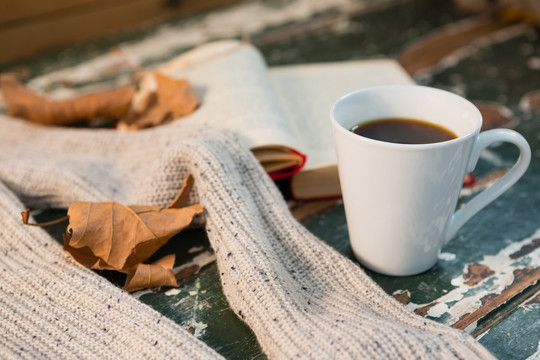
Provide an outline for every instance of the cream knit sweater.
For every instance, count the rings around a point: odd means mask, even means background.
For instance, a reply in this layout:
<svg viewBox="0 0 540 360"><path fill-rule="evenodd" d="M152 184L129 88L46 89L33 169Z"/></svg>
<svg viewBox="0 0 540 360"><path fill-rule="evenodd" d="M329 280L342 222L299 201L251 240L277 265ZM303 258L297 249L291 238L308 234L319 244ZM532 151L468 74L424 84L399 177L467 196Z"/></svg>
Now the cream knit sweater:
<svg viewBox="0 0 540 360"><path fill-rule="evenodd" d="M191 201L199 201L206 210L204 224L217 258L223 289L232 309L251 327L268 357L280 359L294 358L319 359L347 358L358 359L451 359L488 359L492 356L469 335L415 315L385 293L356 265L319 240L293 219L279 193L252 155L230 133L178 123L133 133L122 133L109 130L47 129L6 117L0 117L0 358L153 359L204 359L221 358L218 354L171 321L73 261L43 229L21 225L19 213L27 207L68 207L72 201L95 201L112 200L127 204L164 205L171 201L188 172L195 176L195 193Z"/></svg>

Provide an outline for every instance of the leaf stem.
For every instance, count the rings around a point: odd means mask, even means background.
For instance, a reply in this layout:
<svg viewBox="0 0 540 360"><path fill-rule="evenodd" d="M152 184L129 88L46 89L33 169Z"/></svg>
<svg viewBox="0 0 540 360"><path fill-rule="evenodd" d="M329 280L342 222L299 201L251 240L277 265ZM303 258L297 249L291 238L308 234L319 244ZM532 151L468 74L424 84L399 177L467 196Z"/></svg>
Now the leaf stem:
<svg viewBox="0 0 540 360"><path fill-rule="evenodd" d="M30 211L30 209L27 209L23 212L21 212L22 220L24 225L43 227L44 227L60 223L64 221L69 220L69 215L64 216L64 217L46 222L40 223L28 223Z"/></svg>

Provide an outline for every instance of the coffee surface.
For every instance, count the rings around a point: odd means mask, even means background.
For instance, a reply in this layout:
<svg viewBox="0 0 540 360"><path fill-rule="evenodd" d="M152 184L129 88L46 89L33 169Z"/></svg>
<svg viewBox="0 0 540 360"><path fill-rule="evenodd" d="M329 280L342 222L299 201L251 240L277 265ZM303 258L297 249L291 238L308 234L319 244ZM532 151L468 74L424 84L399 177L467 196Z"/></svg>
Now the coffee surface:
<svg viewBox="0 0 540 360"><path fill-rule="evenodd" d="M358 135L376 140L394 143L407 144L424 144L442 142L457 138L457 135L450 130L436 124L421 120L406 118L382 118L358 124L352 127L351 131Z"/></svg>

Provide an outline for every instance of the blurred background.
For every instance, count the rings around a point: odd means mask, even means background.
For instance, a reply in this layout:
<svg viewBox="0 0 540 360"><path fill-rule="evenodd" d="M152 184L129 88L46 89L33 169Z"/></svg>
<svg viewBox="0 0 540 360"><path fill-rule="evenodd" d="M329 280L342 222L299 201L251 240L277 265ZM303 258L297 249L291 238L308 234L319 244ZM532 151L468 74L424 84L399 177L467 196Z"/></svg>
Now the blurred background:
<svg viewBox="0 0 540 360"><path fill-rule="evenodd" d="M231 37L257 37L273 28L296 23L306 25L288 32L281 38L267 37L258 41L264 43L280 41L300 34L311 33L330 28L349 36L361 33L368 37L368 29L361 29L364 25L347 22L366 13L377 13L383 8L391 7L398 10L389 18L385 19L383 12L377 20L380 27L378 38L390 41L405 43L413 37L449 21L480 14L495 16L507 23L517 20L534 24L540 15L540 0L438 0L434 1L402 0L194 0L19 0L1 0L0 5L0 43L2 47L0 54L0 65L4 68L12 66L37 55L46 54L86 43L87 47L81 47L71 52L78 52L87 58L96 47L103 48L108 44L128 41L141 36L141 32L155 30L157 25L165 23L175 27L184 22L184 30L191 26L191 32L187 31L178 34L180 44L191 45L214 38ZM490 29L475 29L469 36L476 37L495 30L498 26L491 24ZM374 45L368 43L369 50L374 51Z"/></svg>

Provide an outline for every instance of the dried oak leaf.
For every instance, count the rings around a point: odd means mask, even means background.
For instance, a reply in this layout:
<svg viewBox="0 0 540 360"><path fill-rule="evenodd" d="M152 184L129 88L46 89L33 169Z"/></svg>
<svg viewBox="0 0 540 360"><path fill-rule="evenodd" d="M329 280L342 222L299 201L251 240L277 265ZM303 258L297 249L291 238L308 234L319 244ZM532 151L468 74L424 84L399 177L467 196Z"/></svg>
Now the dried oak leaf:
<svg viewBox="0 0 540 360"><path fill-rule="evenodd" d="M128 274L126 286L129 290L137 286L130 283L140 284L138 279L144 275L148 284L148 276L155 280L150 281L151 286L176 286L176 280L172 281L175 277L170 266L170 275L167 265L169 260L155 263L148 267L140 266L172 237L188 226L195 215L200 214L203 210L202 206L198 204L186 206L194 183L192 175L188 175L184 184L178 195L167 208L161 208L157 206L145 206L141 205L127 206L114 202L73 202L68 210L69 223L67 232L64 236L64 250L71 254L74 259L85 266L94 269L115 270Z"/></svg>
<svg viewBox="0 0 540 360"><path fill-rule="evenodd" d="M89 121L96 118L108 118L119 119L126 115L130 108L132 99L136 91L135 87L131 86L121 87L116 89L93 93L63 100L47 100L26 87L12 74L5 74L0 76L0 87L5 103L8 114L36 123L44 125L54 125L58 126L67 125L82 121Z"/></svg>
<svg viewBox="0 0 540 360"><path fill-rule="evenodd" d="M127 272L127 278L123 289L129 292L131 292L148 288L153 287L165 286L174 287L178 286L175 274L173 272L173 268L175 260L175 254L167 255L151 264L138 264Z"/></svg>
<svg viewBox="0 0 540 360"><path fill-rule="evenodd" d="M172 78L159 72L148 72L141 81L139 91L135 95L131 110L118 124L118 128L122 130L134 130L147 128L168 122L173 118L187 115L193 112L200 105L194 92L189 83L186 79L178 79Z"/></svg>
<svg viewBox="0 0 540 360"><path fill-rule="evenodd" d="M188 115L196 109L198 105L198 101L196 96L186 79L175 79L167 76L159 72L155 72L154 74L157 84L157 91L158 104L169 110L174 117L183 116Z"/></svg>
<svg viewBox="0 0 540 360"><path fill-rule="evenodd" d="M166 123L172 119L170 111L163 107L157 104L157 99L155 94L151 94L152 99L150 101L148 106L141 111L131 111L122 119L117 123L117 129L122 130L135 130L148 128Z"/></svg>
<svg viewBox="0 0 540 360"><path fill-rule="evenodd" d="M139 263L144 262L173 236L188 226L194 216L202 212L202 208L199 204L179 209L163 209L157 206L127 206L113 202L92 203L88 202L73 202L67 211L70 221L64 249L72 254L76 259L84 265L96 269L103 269L125 271Z"/></svg>

